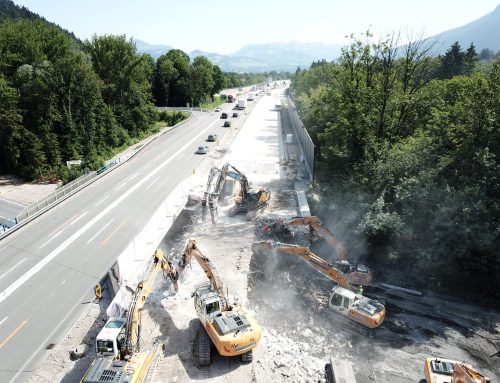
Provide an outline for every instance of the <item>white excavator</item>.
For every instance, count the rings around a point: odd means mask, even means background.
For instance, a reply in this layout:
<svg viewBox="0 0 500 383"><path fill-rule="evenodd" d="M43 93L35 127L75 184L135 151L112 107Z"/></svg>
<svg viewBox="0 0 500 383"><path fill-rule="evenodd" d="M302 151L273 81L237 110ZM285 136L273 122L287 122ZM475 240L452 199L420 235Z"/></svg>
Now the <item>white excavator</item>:
<svg viewBox="0 0 500 383"><path fill-rule="evenodd" d="M370 299L355 292L356 288L350 284L346 275L333 264L329 263L320 257L311 252L309 248L300 246L269 241L259 241L252 244L252 251L267 254L275 252L285 254L290 254L298 257L304 260L304 261L336 284L331 291L328 302L329 307L334 314L339 314L340 318L345 318L361 326L357 330L372 329L379 327L385 319L385 309L384 305L375 300ZM367 334L371 332L367 330L359 332Z"/></svg>
<svg viewBox="0 0 500 383"><path fill-rule="evenodd" d="M141 315L144 304L152 289L158 273L161 269L168 274L172 271L163 251L158 248L154 254L152 263L147 272L144 280L138 283L130 304L124 316L119 318L110 318L96 338L96 357L80 382L85 383L100 383L104 382L117 383L142 383L145 379L153 357L153 351L141 352L140 347L141 325Z"/></svg>
<svg viewBox="0 0 500 383"><path fill-rule="evenodd" d="M226 199L227 203L235 203L229 210L228 215L233 216L242 212L246 213L247 219L252 219L261 212L268 206L271 195L270 190L262 188L251 189L247 177L239 170L229 163L225 163L221 168L212 167L209 173L207 184L202 201L202 217L205 222L208 211L210 213L212 224L216 225L218 218L218 204L221 199Z"/></svg>
<svg viewBox="0 0 500 383"><path fill-rule="evenodd" d="M426 379L422 379L419 383L491 383L490 379L480 373L472 366L468 363L446 359L436 358L426 358L424 368Z"/></svg>
<svg viewBox="0 0 500 383"><path fill-rule="evenodd" d="M215 266L208 257L203 254L197 245L195 240L189 240L183 253L180 267L181 273L194 257L205 273L210 282L197 285L193 294L195 309L201 325L196 337L195 348L200 366L208 366L211 362L211 343L215 346L219 354L223 356L240 356L242 362L247 363L252 362L252 351L257 345L261 337L261 328L247 310L238 302L230 304L224 292L224 286Z"/></svg>

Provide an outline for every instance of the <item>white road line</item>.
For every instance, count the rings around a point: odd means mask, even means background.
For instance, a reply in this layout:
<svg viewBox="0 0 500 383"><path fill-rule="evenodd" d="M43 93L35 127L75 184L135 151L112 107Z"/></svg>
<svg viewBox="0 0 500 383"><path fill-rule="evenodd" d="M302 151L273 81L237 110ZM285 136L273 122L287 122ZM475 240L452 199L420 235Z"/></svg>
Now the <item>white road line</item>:
<svg viewBox="0 0 500 383"><path fill-rule="evenodd" d="M155 184L157 180L158 181L160 177L159 176L157 177L152 181L150 182L146 188L148 191L154 184L154 182Z"/></svg>
<svg viewBox="0 0 500 383"><path fill-rule="evenodd" d="M140 173L135 173L135 174L131 176L129 180L131 180L138 176L139 174Z"/></svg>
<svg viewBox="0 0 500 383"><path fill-rule="evenodd" d="M103 203L108 197L109 199L109 194L107 195L102 199L94 205L96 207Z"/></svg>
<svg viewBox="0 0 500 383"><path fill-rule="evenodd" d="M35 265L20 278L0 293L0 303L8 297L39 271L49 263L58 255L82 235L86 232L97 222L134 192L141 187L166 166L171 162L175 160L180 153L198 141L201 136L206 134L206 131L220 121L216 120L215 121L180 148L167 159L150 172L142 179L116 199L91 220L89 221L61 244L43 259Z"/></svg>
<svg viewBox="0 0 500 383"><path fill-rule="evenodd" d="M70 223L68 224L71 225L72 225L82 218L87 214L89 213L89 211L85 211L85 212L75 219Z"/></svg>
<svg viewBox="0 0 500 383"><path fill-rule="evenodd" d="M63 280L61 283L61 285L64 285L66 282L66 280Z"/></svg>
<svg viewBox="0 0 500 383"><path fill-rule="evenodd" d="M7 315L5 318L0 321L0 325L4 323L8 318Z"/></svg>
<svg viewBox="0 0 500 383"><path fill-rule="evenodd" d="M177 160L180 160L185 157L185 154L184 153L180 154L177 158Z"/></svg>
<svg viewBox="0 0 500 383"><path fill-rule="evenodd" d="M112 219L102 228L93 236L85 243L88 244L94 239L107 227L113 222L113 219Z"/></svg>
<svg viewBox="0 0 500 383"><path fill-rule="evenodd" d="M55 235L48 239L48 240L38 247L40 249L41 249L47 245L47 244L58 236L64 231L62 230L58 232Z"/></svg>
<svg viewBox="0 0 500 383"><path fill-rule="evenodd" d="M55 291L53 291L47 298L49 299L53 297L55 295Z"/></svg>
<svg viewBox="0 0 500 383"><path fill-rule="evenodd" d="M23 208L27 206L16 202L10 201L12 200L8 200L1 198L0 199L0 200L4 201L10 204L20 206L18 207L23 207Z"/></svg>
<svg viewBox="0 0 500 383"><path fill-rule="evenodd" d="M4 277L17 267L21 265L23 262L27 260L27 258L22 258L17 264L13 266L8 270L1 275L0 274L0 279L4 278Z"/></svg>

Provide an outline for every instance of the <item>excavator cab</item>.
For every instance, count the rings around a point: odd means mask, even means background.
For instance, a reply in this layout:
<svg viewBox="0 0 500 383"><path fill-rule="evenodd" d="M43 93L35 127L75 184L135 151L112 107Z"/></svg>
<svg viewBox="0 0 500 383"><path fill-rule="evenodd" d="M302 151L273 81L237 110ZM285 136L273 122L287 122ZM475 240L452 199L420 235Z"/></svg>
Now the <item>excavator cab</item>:
<svg viewBox="0 0 500 383"><path fill-rule="evenodd" d="M195 309L203 325L205 325L207 320L213 320L214 317L221 313L222 309L222 303L218 294L215 290L210 283L203 283L195 286L194 299Z"/></svg>

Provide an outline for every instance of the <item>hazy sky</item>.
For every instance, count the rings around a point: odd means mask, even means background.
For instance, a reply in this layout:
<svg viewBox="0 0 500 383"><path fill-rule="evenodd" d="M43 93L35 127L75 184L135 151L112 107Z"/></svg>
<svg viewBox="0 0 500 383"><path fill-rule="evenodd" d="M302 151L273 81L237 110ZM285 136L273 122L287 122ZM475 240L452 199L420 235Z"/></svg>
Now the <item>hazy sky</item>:
<svg viewBox="0 0 500 383"><path fill-rule="evenodd" d="M377 36L397 31L409 31L416 35L430 36L446 30L464 25L494 10L500 0L324 0L235 0L227 1L185 0L181 1L165 0L14 0L17 5L22 5L76 34L81 39L88 39L94 34L123 34L154 44L164 44L189 52L194 49L225 54L234 52L246 44L288 41L307 42L344 43L346 35L353 33L358 35L369 29Z"/></svg>

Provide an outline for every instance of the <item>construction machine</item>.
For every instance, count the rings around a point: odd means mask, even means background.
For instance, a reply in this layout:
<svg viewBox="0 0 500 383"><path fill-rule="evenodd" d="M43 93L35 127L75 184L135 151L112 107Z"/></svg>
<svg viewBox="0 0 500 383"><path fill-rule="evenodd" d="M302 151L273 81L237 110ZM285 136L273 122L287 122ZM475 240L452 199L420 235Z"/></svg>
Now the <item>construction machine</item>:
<svg viewBox="0 0 500 383"><path fill-rule="evenodd" d="M420 382L433 383L490 383L490 379L480 373L468 363L445 359L433 358L426 358L424 369L426 379Z"/></svg>
<svg viewBox="0 0 500 383"><path fill-rule="evenodd" d="M308 226L313 240L320 238L324 239L328 244L336 252L333 263L348 276L349 283L353 285L360 285L365 286L370 285L372 278L370 269L366 266L360 264L354 267L349 261L344 246L321 222L318 216L309 216L305 217L294 217L288 220L280 219L264 224L261 230L261 236L272 238L274 232L283 232L283 228L290 226Z"/></svg>
<svg viewBox="0 0 500 383"><path fill-rule="evenodd" d="M268 206L271 195L270 190L262 188L254 189L250 189L248 180L244 173L240 171L231 164L227 163L220 168L212 167L209 173L207 184L202 201L202 217L204 221L207 214L207 209L210 212L212 224L216 224L218 217L218 203L220 199L228 197L229 202L235 202L228 213L230 217L238 213L246 211L247 219L252 219L259 213Z"/></svg>
<svg viewBox="0 0 500 383"><path fill-rule="evenodd" d="M379 327L385 319L385 306L375 300L370 299L354 292L354 286L350 285L346 275L333 264L329 263L323 259L311 252L310 248L276 242L268 241L253 242L252 249L255 252L267 253L273 251L285 254L291 254L303 259L311 266L336 284L332 289L329 298L329 306L333 312L349 319L367 328L371 329Z"/></svg>
<svg viewBox="0 0 500 383"><path fill-rule="evenodd" d="M119 318L110 318L96 338L96 357L82 379L80 383L96 383L100 382L125 383L139 383L144 382L153 357L153 351L140 352L141 318L143 306L152 289L158 273L161 269L168 274L172 270L163 251L158 248L154 254L152 263L147 272L145 279L138 283L129 306L124 316Z"/></svg>
<svg viewBox="0 0 500 383"><path fill-rule="evenodd" d="M189 240L183 254L180 267L181 272L188 265L194 256L208 278L210 282L197 285L193 294L195 309L201 324L196 338L195 349L197 353L199 364L203 366L209 365L211 361L210 352L212 343L220 355L227 356L241 356L242 362L247 363L252 361L252 351L257 345L261 337L261 328L256 321L238 301L231 305L226 297L223 284L215 266L199 249L195 240Z"/></svg>

